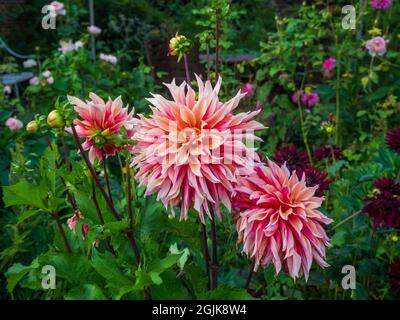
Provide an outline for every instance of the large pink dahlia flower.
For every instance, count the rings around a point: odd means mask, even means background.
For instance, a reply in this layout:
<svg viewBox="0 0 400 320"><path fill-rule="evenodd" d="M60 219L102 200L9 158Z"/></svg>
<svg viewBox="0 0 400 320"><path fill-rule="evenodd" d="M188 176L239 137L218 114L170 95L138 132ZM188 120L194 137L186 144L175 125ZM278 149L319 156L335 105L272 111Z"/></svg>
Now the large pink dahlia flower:
<svg viewBox="0 0 400 320"><path fill-rule="evenodd" d="M219 101L218 94L221 84L221 78L213 89L209 80L204 85L200 78L196 76L198 84L198 94L185 82L178 86L173 82L166 85L171 93L172 101L157 94L147 100L151 103L152 114L150 118L146 118L141 115L135 129L134 140L138 141L133 151L135 155L132 164L138 168L137 177L140 181L140 186L147 186L146 195L158 192L158 200L162 201L165 206L173 207L179 205L181 210L180 215L181 219L186 219L188 215L188 210L192 207L198 211L201 220L204 224L204 212L212 219L210 208L221 218L218 205L222 202L229 211L231 207L231 196L234 192L234 184L239 174L248 174L251 170L254 161L260 161L255 149L245 145L243 141L252 142L258 138L254 136L253 132L265 127L256 121L250 121L260 110L233 115L232 111L238 106L239 102L245 95L239 91L236 96L224 103Z"/></svg>
<svg viewBox="0 0 400 320"><path fill-rule="evenodd" d="M115 135L119 133L122 127L126 129L128 137L133 137L133 128L135 120L133 117L133 109L129 114L128 107L124 108L120 96L113 101L111 98L106 102L95 94L90 92L91 100L84 102L76 97L68 96L69 102L74 105L75 110L83 120L75 119L73 122L75 126L78 136L86 139L82 145L84 150L89 150L89 158L92 163L96 157L100 160L105 156L113 156L117 150L124 148L116 145ZM72 133L71 128L65 128L68 132Z"/></svg>
<svg viewBox="0 0 400 320"><path fill-rule="evenodd" d="M329 266L325 261L325 247L329 245L329 239L322 225L333 221L323 215L318 209L321 205L324 198L314 196L318 186L306 187L306 180L304 174L300 180L294 170L291 174L285 164L279 166L268 159L268 166L262 166L256 167L253 174L247 177L240 177L236 189L237 193L233 200L233 207L239 211L234 216L239 236L239 242L243 242L243 252L251 259L255 260L255 271L260 265L264 266L272 261L277 275L282 269L295 279L304 274L307 281L309 273L313 259L322 267Z"/></svg>

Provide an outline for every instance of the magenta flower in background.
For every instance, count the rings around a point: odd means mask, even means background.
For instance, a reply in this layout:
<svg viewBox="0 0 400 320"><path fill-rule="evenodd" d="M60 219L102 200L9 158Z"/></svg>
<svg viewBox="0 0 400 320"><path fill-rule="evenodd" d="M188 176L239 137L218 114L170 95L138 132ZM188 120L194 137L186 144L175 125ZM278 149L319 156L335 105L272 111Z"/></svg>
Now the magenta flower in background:
<svg viewBox="0 0 400 320"><path fill-rule="evenodd" d="M12 117L8 119L5 124L9 129L13 131L19 129L23 127L23 123L18 119L16 117Z"/></svg>
<svg viewBox="0 0 400 320"><path fill-rule="evenodd" d="M242 92L245 93L246 93L246 97L250 97L254 95L254 89L252 84L250 83L246 83L243 85Z"/></svg>
<svg viewBox="0 0 400 320"><path fill-rule="evenodd" d="M78 212L74 213L72 217L71 217L67 220L67 224L70 230L74 232L75 232L78 218L80 219L84 218L80 211L76 211ZM82 224L82 231L85 236L89 231L89 226L86 224Z"/></svg>
<svg viewBox="0 0 400 320"><path fill-rule="evenodd" d="M389 9L392 3L392 1L390 0L372 0L371 3L371 7L376 10L385 10Z"/></svg>
<svg viewBox="0 0 400 320"><path fill-rule="evenodd" d="M308 94L303 95L303 97L306 96L305 101L305 102L309 108L319 103L320 99L319 95L315 93L312 93ZM303 98L302 99L303 101Z"/></svg>
<svg viewBox="0 0 400 320"><path fill-rule="evenodd" d="M369 54L373 57L377 56L375 55L382 56L386 53L387 50L386 45L388 41L383 38L383 37L378 36L373 38L372 39L367 41L366 46L367 50L368 48Z"/></svg>
<svg viewBox="0 0 400 320"><path fill-rule="evenodd" d="M331 57L327 59L323 62L323 67L325 71L329 72L333 70L335 66L336 60L335 58Z"/></svg>

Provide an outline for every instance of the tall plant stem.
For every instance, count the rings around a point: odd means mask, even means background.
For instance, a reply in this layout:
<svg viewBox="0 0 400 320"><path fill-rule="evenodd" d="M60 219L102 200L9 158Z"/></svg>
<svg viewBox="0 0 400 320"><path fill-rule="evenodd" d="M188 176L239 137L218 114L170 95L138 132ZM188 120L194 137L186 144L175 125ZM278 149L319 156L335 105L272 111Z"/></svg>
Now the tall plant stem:
<svg viewBox="0 0 400 320"><path fill-rule="evenodd" d="M112 204L114 205L114 202L112 197L111 188L108 176L106 157L105 153L102 149L102 159L104 175L105 180L108 192L108 195Z"/></svg>
<svg viewBox="0 0 400 320"><path fill-rule="evenodd" d="M184 64L185 68L186 80L189 85L190 83L190 75L189 66L187 54L184 54Z"/></svg>
<svg viewBox="0 0 400 320"><path fill-rule="evenodd" d="M99 219L102 225L106 224L105 223L105 221L101 212L101 211L97 198L96 193L96 189L94 181L92 183L92 198L95 205L96 211ZM107 237L106 241L109 252L116 256L116 254L110 242L110 239L108 238Z"/></svg>
<svg viewBox="0 0 400 320"><path fill-rule="evenodd" d="M201 222L200 221L202 237L203 249L205 264L205 268L207 276L208 281L207 284L207 289L210 290L211 281L210 274L210 259L207 241L207 236L206 225Z"/></svg>
<svg viewBox="0 0 400 320"><path fill-rule="evenodd" d="M133 233L134 225L134 221L132 207L132 200L131 181L130 168L131 167L127 166L126 180L127 188L127 198L128 214L130 226L130 228L132 231Z"/></svg>
<svg viewBox="0 0 400 320"><path fill-rule="evenodd" d="M63 150L65 163L67 168L70 173L72 169L72 168L69 156L68 148L67 147L64 138L64 133L62 132L61 131L60 138Z"/></svg>
<svg viewBox="0 0 400 320"><path fill-rule="evenodd" d="M313 161L310 149L308 142L307 133L305 129L304 123L303 112L300 102L299 100L298 102L298 107L300 119L301 127L302 132L303 140L307 153L310 163L313 164Z"/></svg>
<svg viewBox="0 0 400 320"><path fill-rule="evenodd" d="M72 254L72 250L67 238L64 230L59 216L58 213L52 213L51 215L53 216L56 222L60 233L64 244L65 248L69 254Z"/></svg>
<svg viewBox="0 0 400 320"><path fill-rule="evenodd" d="M217 237L216 232L215 215L213 210L211 208L211 229L212 249L212 288L213 290L217 288L218 286L218 271L219 265L218 261L217 248Z"/></svg>
<svg viewBox="0 0 400 320"><path fill-rule="evenodd" d="M97 199L95 185L94 181L93 180L92 187L92 198L95 205L96 211L99 219L102 225L104 225L105 221L103 215L102 215L100 207L98 202Z"/></svg>
<svg viewBox="0 0 400 320"><path fill-rule="evenodd" d="M114 206L103 187L97 175L93 166L87 156L81 144L75 128L75 126L72 122L71 127L74 137L79 149L82 156L96 184L103 196L111 212L116 220L120 221L121 219L120 215L116 211ZM138 264L140 264L140 253L136 242L132 232L130 231L126 232L127 236L135 255Z"/></svg>
<svg viewBox="0 0 400 320"><path fill-rule="evenodd" d="M245 284L244 288L247 290L249 290L249 287L254 273L255 261L254 259L251 265L251 268L249 272L248 277L247 276Z"/></svg>
<svg viewBox="0 0 400 320"><path fill-rule="evenodd" d="M217 3L216 12L216 29L215 33L216 45L216 50L215 67L215 77L216 81L218 81L219 75L219 8Z"/></svg>

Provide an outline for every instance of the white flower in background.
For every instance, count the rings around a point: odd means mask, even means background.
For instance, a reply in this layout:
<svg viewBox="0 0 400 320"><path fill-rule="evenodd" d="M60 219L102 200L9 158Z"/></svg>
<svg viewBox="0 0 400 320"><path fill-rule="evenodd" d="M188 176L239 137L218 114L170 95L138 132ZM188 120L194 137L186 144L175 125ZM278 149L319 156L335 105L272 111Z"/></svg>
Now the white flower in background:
<svg viewBox="0 0 400 320"><path fill-rule="evenodd" d="M115 56L111 55L107 55L102 53L100 53L99 58L104 61L115 65L118 61L118 60Z"/></svg>
<svg viewBox="0 0 400 320"><path fill-rule="evenodd" d="M42 75L46 78L50 77L51 73L49 70L47 70L43 72Z"/></svg>
<svg viewBox="0 0 400 320"><path fill-rule="evenodd" d="M38 77L34 77L29 80L30 85L37 85L39 84L39 80Z"/></svg>
<svg viewBox="0 0 400 320"><path fill-rule="evenodd" d="M48 84L53 84L54 82L54 78L52 77L48 77L46 80Z"/></svg>
<svg viewBox="0 0 400 320"><path fill-rule="evenodd" d="M11 131L19 129L23 127L23 123L18 119L16 117L12 117L8 119L5 124Z"/></svg>
<svg viewBox="0 0 400 320"><path fill-rule="evenodd" d="M58 50L62 52L62 54L65 54L71 51L74 51L75 49L75 45L70 39L68 42L61 40L59 41L60 47Z"/></svg>
<svg viewBox="0 0 400 320"><path fill-rule="evenodd" d="M29 59L23 62L23 67L25 68L29 68L33 67L37 65L36 61L33 59Z"/></svg>
<svg viewBox="0 0 400 320"><path fill-rule="evenodd" d="M64 4L58 1L54 1L50 3L49 6L53 7L54 11L55 11L56 15L65 15L66 13L66 11L64 7Z"/></svg>
<svg viewBox="0 0 400 320"><path fill-rule="evenodd" d="M11 86L7 85L8 86L5 86L3 90L5 94L11 94L12 90Z"/></svg>
<svg viewBox="0 0 400 320"><path fill-rule="evenodd" d="M79 40L75 42L74 47L75 45L75 50L76 50L83 47L83 42Z"/></svg>
<svg viewBox="0 0 400 320"><path fill-rule="evenodd" d="M96 36L100 34L102 30L98 27L94 25L92 25L88 27L88 32L93 35Z"/></svg>

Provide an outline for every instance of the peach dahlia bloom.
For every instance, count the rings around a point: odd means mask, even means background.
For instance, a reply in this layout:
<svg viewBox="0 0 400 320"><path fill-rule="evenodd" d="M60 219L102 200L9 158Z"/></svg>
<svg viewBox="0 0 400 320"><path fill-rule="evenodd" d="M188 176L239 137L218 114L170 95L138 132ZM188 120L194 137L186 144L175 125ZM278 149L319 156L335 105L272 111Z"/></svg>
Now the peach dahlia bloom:
<svg viewBox="0 0 400 320"><path fill-rule="evenodd" d="M89 158L92 163L95 158L102 159L102 153L104 152L105 156L113 156L117 150L123 149L123 147L117 146L113 136L119 133L122 127L126 128L128 137L133 137L133 128L135 120L133 117L134 109L129 114L128 107L123 108L121 97L111 100L111 98L106 102L95 94L89 93L91 100L85 102L73 96L68 96L69 102L75 106L74 109L82 119L75 119L73 122L75 126L78 136L86 139L82 146L84 150L89 150ZM72 133L71 127L65 129L70 133Z"/></svg>
<svg viewBox="0 0 400 320"><path fill-rule="evenodd" d="M256 167L253 174L247 177L241 177L236 188L236 195L233 200L233 207L239 211L234 215L239 236L239 242L243 242L243 252L251 259L255 260L255 270L272 262L278 275L282 269L295 279L304 274L307 281L309 273L313 259L322 267L330 266L325 262L325 247L329 245L329 239L322 225L333 221L318 210L325 198L314 196L318 186L306 187L304 173L300 180L294 170L291 175L285 164L279 166L268 159L268 166L262 166Z"/></svg>
<svg viewBox="0 0 400 320"><path fill-rule="evenodd" d="M234 192L233 185L238 175L250 173L254 161L260 161L254 148L245 145L242 141L253 142L259 138L255 137L253 132L265 127L256 121L250 121L260 110L233 115L232 111L238 106L239 102L245 95L239 91L236 96L224 103L220 102L218 98L221 82L221 77L213 89L209 80L203 84L201 79L196 76L199 90L198 95L185 81L178 87L173 79L173 83L165 84L171 93L172 101L157 94L147 100L151 103L152 114L150 118L146 118L141 115L135 129L134 140L138 141L133 151L135 155L132 163L138 170L137 177L140 181L140 186L146 186L146 196L156 192L165 206L175 207L180 204L180 219L186 219L188 215L188 210L193 207L199 213L200 219L204 224L204 212L212 219L211 209L221 218L219 208L221 201L229 211L231 207L231 196Z"/></svg>

